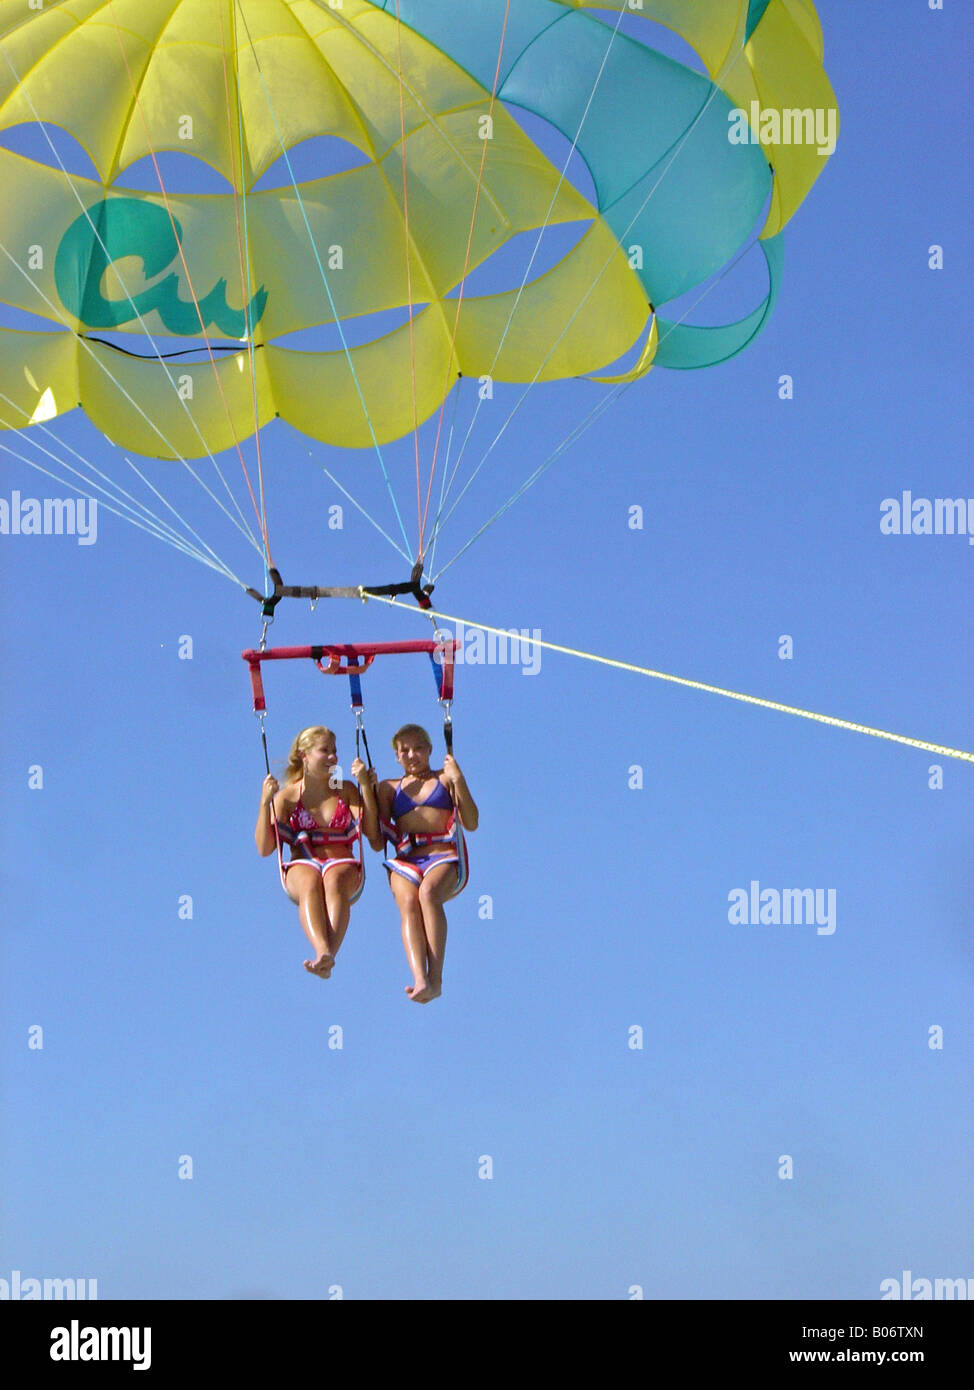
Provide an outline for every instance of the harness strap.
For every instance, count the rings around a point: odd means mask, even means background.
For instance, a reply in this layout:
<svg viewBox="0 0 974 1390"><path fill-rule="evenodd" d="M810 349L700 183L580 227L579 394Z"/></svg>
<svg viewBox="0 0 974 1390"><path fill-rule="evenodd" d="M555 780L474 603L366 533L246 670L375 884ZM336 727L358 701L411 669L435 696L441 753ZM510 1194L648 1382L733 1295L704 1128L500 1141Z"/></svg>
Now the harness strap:
<svg viewBox="0 0 974 1390"><path fill-rule="evenodd" d="M352 845L360 838L360 820L356 818L353 827L347 831L330 831L326 829L294 831L286 822L277 821L280 838L291 846L339 845L337 844Z"/></svg>
<svg viewBox="0 0 974 1390"><path fill-rule="evenodd" d="M272 566L265 572L265 584L270 592L263 594L248 586L246 593L260 603L262 615L269 620L273 620L275 610L282 598L289 597L317 600L323 598L366 598L370 596L391 597L408 594L414 597L421 609L431 609L432 583L422 585L423 564L420 559L413 567L409 581L392 584L361 586L299 586L285 585L278 570Z"/></svg>
<svg viewBox="0 0 974 1390"><path fill-rule="evenodd" d="M459 819L455 810L444 832L400 832L392 821L381 820L380 825L384 838L395 847L397 855L401 854L410 849L416 849L438 844L457 844Z"/></svg>
<svg viewBox="0 0 974 1390"><path fill-rule="evenodd" d="M360 742L364 747L368 766L371 770L373 765L368 745L364 724L364 707L361 686L360 675L358 671L349 670L349 679L351 699L351 706L355 719L356 755L361 756Z"/></svg>
<svg viewBox="0 0 974 1390"><path fill-rule="evenodd" d="M366 876L361 829L361 817L356 817L352 828L346 832L335 832L324 830L295 832L287 823L278 820L274 815L272 806L272 819L275 829L281 885L285 888L285 871L290 865L303 862L322 863L310 850L313 844L344 844L352 851L349 857L351 861L357 863L359 874L358 886L349 901L354 904L361 896L364 889ZM283 844L285 840L292 848L292 858L286 864L283 855ZM294 849L300 850L300 854L293 854Z"/></svg>

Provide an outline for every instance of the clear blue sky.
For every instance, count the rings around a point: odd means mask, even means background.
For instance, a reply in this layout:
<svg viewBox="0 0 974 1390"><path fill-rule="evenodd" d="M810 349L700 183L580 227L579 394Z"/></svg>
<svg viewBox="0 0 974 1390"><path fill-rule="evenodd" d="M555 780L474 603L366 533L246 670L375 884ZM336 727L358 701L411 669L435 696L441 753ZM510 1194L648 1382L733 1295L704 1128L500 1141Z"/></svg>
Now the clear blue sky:
<svg viewBox="0 0 974 1390"><path fill-rule="evenodd" d="M409 1004L397 916L376 857L331 983L309 980L297 916L252 840L263 761L241 651L259 638L256 606L230 584L102 512L97 543L2 535L3 879L3 1275L97 1278L100 1297L191 1299L231 1297L430 1299L625 1299L637 1284L648 1298L878 1298L884 1278L972 1276L971 921L974 768L962 763L545 652L538 675L478 665L458 671L455 751L481 809L468 891L451 907L444 997L426 1009ZM444 576L436 594L446 612L931 741L971 750L972 548L966 537L881 535L883 498L971 496L971 16L952 0L937 14L922 0L818 0L843 127L836 155L788 230L784 288L770 326L748 352L711 373L650 373ZM275 556L290 583L373 582L398 577L403 565L350 506L341 533L321 526L338 493L315 465L327 452L274 425L264 437ZM442 543L445 560L601 397L600 387L572 383L534 393ZM344 685L281 663L267 673L269 739L277 762L300 726L326 722L350 762L353 735ZM281 605L273 643L425 637L423 620L379 605ZM397 658L366 677L369 740L384 775L394 771L387 737L403 720L437 721L425 660ZM728 922L728 894L750 884L835 890L836 930ZM227 525L177 479L170 490L247 583L261 584L258 562ZM388 523L373 458L335 454L328 465ZM5 456L1 494L62 495L57 486ZM56 423L59 436L110 462L119 459L78 413ZM408 503L411 444L396 456ZM944 270L927 269L932 243L944 246ZM782 373L795 379L794 401L777 398ZM780 635L793 637L794 659L778 659Z"/></svg>

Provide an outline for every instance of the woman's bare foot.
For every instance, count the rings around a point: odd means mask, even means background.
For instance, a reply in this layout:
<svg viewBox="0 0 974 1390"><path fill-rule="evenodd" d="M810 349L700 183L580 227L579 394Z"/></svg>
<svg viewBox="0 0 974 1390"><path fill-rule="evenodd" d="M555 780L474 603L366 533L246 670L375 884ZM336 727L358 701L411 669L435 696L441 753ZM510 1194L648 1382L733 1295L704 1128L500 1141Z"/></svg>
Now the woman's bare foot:
<svg viewBox="0 0 974 1390"><path fill-rule="evenodd" d="M442 991L441 984L423 981L404 988L407 994L413 1002L426 1003L438 997Z"/></svg>
<svg viewBox="0 0 974 1390"><path fill-rule="evenodd" d="M335 962L334 956L326 951L321 953L314 962L305 959L304 965L308 972L325 979L329 978Z"/></svg>

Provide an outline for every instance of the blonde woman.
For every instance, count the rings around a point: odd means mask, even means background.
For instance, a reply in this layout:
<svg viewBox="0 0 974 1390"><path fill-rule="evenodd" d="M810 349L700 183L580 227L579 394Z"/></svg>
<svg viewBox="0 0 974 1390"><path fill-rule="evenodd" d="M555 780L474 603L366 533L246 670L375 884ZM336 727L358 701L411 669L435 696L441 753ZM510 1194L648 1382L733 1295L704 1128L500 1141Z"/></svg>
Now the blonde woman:
<svg viewBox="0 0 974 1390"><path fill-rule="evenodd" d="M328 979L348 927L351 906L363 888L363 868L352 852L363 833L371 843L379 832L374 780L358 757L350 769L360 785L338 778L338 759L335 735L322 725L305 728L292 743L282 788L272 774L263 781L255 838L258 851L263 857L273 854L281 839L290 845L290 861L280 863L284 889L298 908L300 921L315 956L303 963L309 973Z"/></svg>

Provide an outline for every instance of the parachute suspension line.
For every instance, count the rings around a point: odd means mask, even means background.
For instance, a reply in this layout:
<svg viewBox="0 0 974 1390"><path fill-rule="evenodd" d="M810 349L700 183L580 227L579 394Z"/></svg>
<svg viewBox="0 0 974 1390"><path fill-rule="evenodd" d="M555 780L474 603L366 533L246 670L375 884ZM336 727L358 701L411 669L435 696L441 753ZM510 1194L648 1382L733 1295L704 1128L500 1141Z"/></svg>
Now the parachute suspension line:
<svg viewBox="0 0 974 1390"><path fill-rule="evenodd" d="M77 333L63 317L57 307L47 296L26 270L20 265L1 241L0 250L23 276L51 310L54 317L77 339L78 343L92 358L96 365L107 377L163 443L174 459L178 459L211 499L254 547L258 554L263 554L252 532L245 524L238 523L225 506L150 418L119 381L104 362L95 354L84 335Z"/></svg>
<svg viewBox="0 0 974 1390"><path fill-rule="evenodd" d="M551 218L571 160L576 151L579 140L604 72L625 11L622 6L617 20L611 31L603 58L560 173L557 182L504 328L487 372L488 377L492 374L501 353L523 295L529 277ZM448 495L463 460L467 444L476 424L482 402L479 400L460 449L446 490ZM439 523L443 503L434 521L434 534Z"/></svg>
<svg viewBox="0 0 974 1390"><path fill-rule="evenodd" d="M200 543L212 556L214 553L198 534L154 485L149 480L135 464L126 455L126 461L135 473L162 503L166 507L170 510L177 519ZM239 579L234 575L235 581L245 587ZM227 572L232 574L232 570Z"/></svg>
<svg viewBox="0 0 974 1390"><path fill-rule="evenodd" d="M458 377L457 383L454 389L454 399L453 412L447 442L447 449L441 481L438 516L442 510L444 499L444 493L452 448L453 443L462 377L462 372ZM439 536L438 532L434 527L429 565L431 580L435 561L435 554Z"/></svg>
<svg viewBox="0 0 974 1390"><path fill-rule="evenodd" d="M507 500L464 544L436 573L431 575L431 582L435 585L441 575L455 563L496 521L500 519L558 459L613 404L617 396L636 383L630 382L615 386L561 442Z"/></svg>
<svg viewBox="0 0 974 1390"><path fill-rule="evenodd" d="M886 731L840 718L811 711L684 677L677 676L623 661L602 656L539 639L531 638L530 645L617 669L657 679L662 681L835 727L897 743L923 751L974 763L974 753ZM509 639L510 631L431 610L434 618L475 628ZM392 598L380 598L384 602L408 612L416 611Z"/></svg>
<svg viewBox="0 0 974 1390"><path fill-rule="evenodd" d="M240 525L234 522L259 553L259 547L232 492L175 382L165 360L165 355L161 353L119 271L115 266L115 274L136 317L143 329L183 410L194 429L240 518ZM67 323L56 306L50 301L30 275L0 243L0 247L16 267L50 308L62 326L71 331L99 367L122 393L166 446L169 453L183 464L213 500L218 501L189 466L186 460L156 425L123 389L109 369L91 350L84 335L80 334ZM91 229L94 237L106 258L110 259L108 251L92 218L33 103L6 51L0 46L2 53L28 106L40 127L47 143ZM216 502L225 512L227 508Z"/></svg>
<svg viewBox="0 0 974 1390"><path fill-rule="evenodd" d="M266 709L254 710L258 721L266 772L267 777L271 775L267 738L265 729ZM274 833L276 850L279 864L283 875L283 849L280 830L275 806L272 798L270 809L270 818Z"/></svg>
<svg viewBox="0 0 974 1390"><path fill-rule="evenodd" d="M423 114L431 130L436 131L456 161L458 167L465 169L471 178L476 180L476 172L468 162L464 153L455 143L448 132L440 123L435 112L425 104L421 90L417 90L409 83L408 74L400 74L399 81L412 100ZM392 78L397 76L396 70L382 51L369 41L365 34L356 29L347 18L343 16L339 6L330 16L334 23L341 26L359 42L376 62L387 70ZM488 188L486 195L499 216L503 216L503 210L496 202Z"/></svg>
<svg viewBox="0 0 974 1390"><path fill-rule="evenodd" d="M551 357L601 280L614 256L610 256L606 260L536 371L484 453L479 462L440 524L445 524L455 510L510 424L521 408ZM711 83L711 89L705 101L679 140L675 142L670 158L630 221L619 236L620 242L628 233L646 207L705 112L714 99L719 88L716 81ZM735 58L719 76L724 76L743 54L743 47ZM724 277L722 273L717 282Z"/></svg>
<svg viewBox="0 0 974 1390"><path fill-rule="evenodd" d="M293 170L289 155L264 76L244 11L239 9L240 17L243 23L270 114L273 121L287 170L293 187L312 251L317 265L358 397L407 551L409 550L409 541L391 483L370 413L365 399L344 330L310 224L302 195Z"/></svg>
<svg viewBox="0 0 974 1390"><path fill-rule="evenodd" d="M489 140L483 140L481 157L476 184L463 268L461 277L446 372L441 393L441 400L426 498L420 530L420 559L424 552L423 540L432 491L447 395L448 372L455 359L455 351L466 280L468 272L481 191L483 184ZM501 31L496 65L488 109L488 121L492 121L500 77L502 59L510 11L510 0L507 0ZM443 489L441 484L441 509L443 498Z"/></svg>
<svg viewBox="0 0 974 1390"><path fill-rule="evenodd" d="M335 477L325 465L319 464L323 472L330 480L357 509L409 564L413 564L412 557L397 544L370 514L344 486ZM314 458L312 452L308 449L308 457Z"/></svg>
<svg viewBox="0 0 974 1390"><path fill-rule="evenodd" d="M254 493L240 443L233 423L233 419L220 377L220 369L217 364L203 318L203 313L200 309L200 304L186 258L186 254L182 248L182 240L176 233L176 222L170 202L170 196L163 180L163 173L158 166L158 158L149 137L149 124L142 106L142 97L126 53L121 30L118 25L118 20L115 16L114 0L108 0L108 12L115 27L115 36L118 40L118 47L132 91L133 106L139 114L139 119L142 123L142 130L157 179L164 206L170 220L173 235L179 248L179 259L186 281L200 327L200 332L213 373L226 418L233 441L233 446L236 450L247 486L251 501L259 525L261 520L260 511ZM267 549L267 537L264 537L264 545Z"/></svg>
<svg viewBox="0 0 974 1390"><path fill-rule="evenodd" d="M239 156L240 199L238 199L236 180L232 178L235 221L241 288L241 301L245 306L248 358L249 356L258 483L260 522L265 551L265 577L269 578L269 571L273 564L269 538L262 456L256 358L253 329L250 319L251 294L249 238L243 133L243 119L239 88L238 49L235 8L231 0L232 37L236 83L237 152ZM220 9L221 41L228 135L228 147L234 159L233 110L227 61L226 32L222 3Z"/></svg>
<svg viewBox="0 0 974 1390"><path fill-rule="evenodd" d="M175 219L156 154L151 142L140 91L131 69L114 8L114 0L108 0L108 6L131 89L134 107L142 124L143 133L159 186L163 202L178 248L179 258L200 326L200 331L213 372L217 388L255 513L260 524L260 513L224 390L217 364L202 315L198 298L180 238L177 233Z"/></svg>
<svg viewBox="0 0 974 1390"><path fill-rule="evenodd" d="M221 561L215 563L198 550L187 543L162 522L149 523L124 503L113 505L117 499L107 502L102 501L98 504L115 515L221 574L245 589L243 582ZM39 472L54 479L60 486L69 488L90 500L92 491L105 491L97 485L77 473L87 485L87 490L83 489L34 460L12 449L6 444L0 442L0 449ZM22 436L29 443L70 472L78 472L14 426L8 425L6 421L0 422Z"/></svg>
<svg viewBox="0 0 974 1390"><path fill-rule="evenodd" d="M560 443L512 495L474 534L439 571L431 574L431 581L434 585L445 571L548 470L557 459L623 394L637 383L633 380L615 384L585 418L574 426ZM660 338L661 343L681 324L753 248L754 241L741 251L713 280Z"/></svg>
<svg viewBox="0 0 974 1390"><path fill-rule="evenodd" d="M409 223L409 213L404 94L400 10L399 0L396 1L397 79L400 121L404 242L408 313L411 382L413 413L413 431L416 481L418 557L423 558L423 522L421 497L418 405L415 352L414 310L411 267L412 262Z"/></svg>
<svg viewBox="0 0 974 1390"><path fill-rule="evenodd" d="M202 558L202 552L193 547L168 524L164 522L145 505L129 493L114 479L104 473L72 447L59 439L49 427L39 421L36 426L54 442L98 476L106 486L102 486L40 444L37 440L13 423L0 418L0 425L15 432L22 439L69 473L81 479L88 487L87 495L73 484L67 483L76 491L89 497L93 490L102 493L124 511L116 514L198 558ZM236 579L225 565L182 518L178 517L179 522L196 537L217 563L227 574ZM1 392L0 398L16 410L16 404ZM31 466L40 467L29 459L25 459ZM53 477L49 470L43 470Z"/></svg>
<svg viewBox="0 0 974 1390"><path fill-rule="evenodd" d="M34 438L0 415L0 427L10 430L21 438L26 446L31 446L60 467L80 478L89 487L87 492L33 459L19 453L5 444L0 444L1 448L7 453L82 495L89 498L92 491L103 492L111 500L106 504L103 500L101 505L106 506L132 524L174 545L178 544L177 534L144 509L140 512L137 506L130 506L99 485L93 483L78 470L43 446ZM118 512L117 507L123 508L125 512Z"/></svg>

